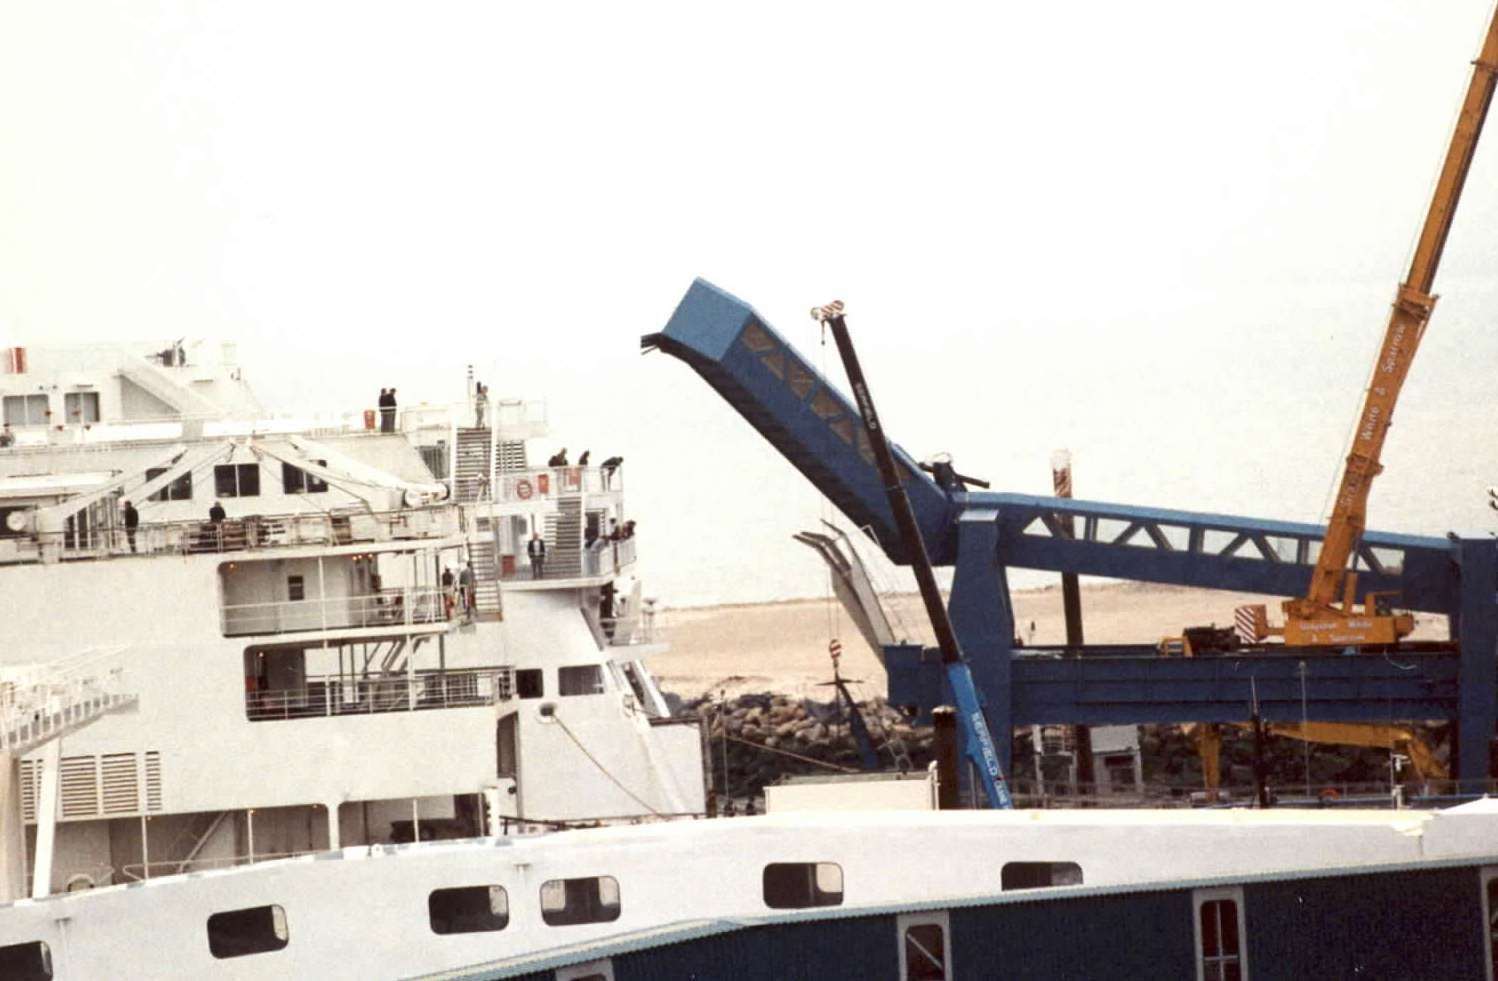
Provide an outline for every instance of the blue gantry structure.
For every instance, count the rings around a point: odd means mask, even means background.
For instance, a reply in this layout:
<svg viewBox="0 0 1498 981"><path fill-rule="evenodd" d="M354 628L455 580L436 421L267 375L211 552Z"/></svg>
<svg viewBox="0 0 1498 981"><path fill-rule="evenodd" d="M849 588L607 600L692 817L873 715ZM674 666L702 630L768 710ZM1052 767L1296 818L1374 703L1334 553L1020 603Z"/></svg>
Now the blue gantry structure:
<svg viewBox="0 0 1498 981"><path fill-rule="evenodd" d="M1368 531L1356 552L1360 590L1394 591L1401 607L1450 617L1450 642L1376 651L1268 648L1191 658L1157 656L1154 644L1018 649L1006 570L1019 568L1294 597L1307 590L1324 531L1317 525L1030 495L942 489L906 451L893 449L933 563L955 567L948 609L996 734L1037 723L1112 724L1247 720L1254 697L1265 721L1344 721L1449 720L1455 724L1452 771L1467 793L1486 787L1498 713L1498 542L1491 538L1432 537ZM747 304L700 278L689 289L664 329L641 340L687 363L856 525L867 530L894 562L907 562L856 407ZM896 644L885 649L891 703L915 707L923 716L952 697L944 688L939 651ZM1009 739L997 739L1008 772Z"/></svg>

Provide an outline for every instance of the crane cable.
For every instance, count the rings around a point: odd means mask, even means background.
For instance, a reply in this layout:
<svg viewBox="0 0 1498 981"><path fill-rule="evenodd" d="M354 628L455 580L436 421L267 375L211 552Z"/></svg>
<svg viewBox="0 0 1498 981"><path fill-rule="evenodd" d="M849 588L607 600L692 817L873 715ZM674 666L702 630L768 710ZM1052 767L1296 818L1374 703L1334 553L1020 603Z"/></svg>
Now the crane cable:
<svg viewBox="0 0 1498 981"><path fill-rule="evenodd" d="M665 815L627 788L592 754L559 716L553 715L555 721L590 762L617 787L629 797L657 817L665 817Z"/></svg>

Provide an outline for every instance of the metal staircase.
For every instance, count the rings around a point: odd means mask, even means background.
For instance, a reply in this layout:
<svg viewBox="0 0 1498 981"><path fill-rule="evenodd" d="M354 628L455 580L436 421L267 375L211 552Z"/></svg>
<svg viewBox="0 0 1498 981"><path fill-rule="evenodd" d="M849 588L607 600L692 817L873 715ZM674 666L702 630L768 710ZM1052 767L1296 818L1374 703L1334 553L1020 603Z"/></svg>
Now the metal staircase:
<svg viewBox="0 0 1498 981"><path fill-rule="evenodd" d="M0 672L0 752L22 756L51 741L83 727L106 714L135 706L137 695L119 690L123 668L116 663L123 647L101 652L97 651L47 664Z"/></svg>
<svg viewBox="0 0 1498 981"><path fill-rule="evenodd" d="M495 542L487 519L479 519L478 525L479 535L468 543L468 558L472 565L475 579L475 600L477 619L486 620L502 620L502 604Z"/></svg>
<svg viewBox="0 0 1498 981"><path fill-rule="evenodd" d="M454 499L461 503L471 503L485 498L492 481L491 432L488 428L458 428L452 471Z"/></svg>
<svg viewBox="0 0 1498 981"><path fill-rule="evenodd" d="M573 495L559 499L557 513L546 517L546 536L548 544L546 564L546 578L579 578L582 573L582 555L583 513L581 496Z"/></svg>

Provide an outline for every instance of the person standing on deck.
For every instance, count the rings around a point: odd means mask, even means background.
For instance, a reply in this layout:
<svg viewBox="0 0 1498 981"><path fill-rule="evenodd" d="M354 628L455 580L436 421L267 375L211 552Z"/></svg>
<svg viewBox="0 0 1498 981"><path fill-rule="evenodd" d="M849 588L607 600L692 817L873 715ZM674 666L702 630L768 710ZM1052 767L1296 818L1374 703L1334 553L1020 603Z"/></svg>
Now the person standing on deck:
<svg viewBox="0 0 1498 981"><path fill-rule="evenodd" d="M539 579L544 578L544 565L546 554L546 544L537 531L533 533L532 537L527 546L527 552L530 559L533 579Z"/></svg>
<svg viewBox="0 0 1498 981"><path fill-rule="evenodd" d="M459 578L459 585L464 605L465 615L470 619L474 618L476 604L475 585L475 578L471 562L467 562L460 571Z"/></svg>
<svg viewBox="0 0 1498 981"><path fill-rule="evenodd" d="M385 433L395 433L396 410L397 406L396 389L392 387L382 394L380 403L381 409L381 431Z"/></svg>
<svg viewBox="0 0 1498 981"><path fill-rule="evenodd" d="M454 576L450 567L444 567L440 580L444 606L445 618L450 619L455 605L454 584Z"/></svg>
<svg viewBox="0 0 1498 981"><path fill-rule="evenodd" d="M475 398L475 428L485 428L488 403L486 386L481 382L477 382Z"/></svg>
<svg viewBox="0 0 1498 981"><path fill-rule="evenodd" d="M132 555L136 553L136 534L139 523L139 514L137 510L129 500L124 500L123 505L123 523L130 551Z"/></svg>

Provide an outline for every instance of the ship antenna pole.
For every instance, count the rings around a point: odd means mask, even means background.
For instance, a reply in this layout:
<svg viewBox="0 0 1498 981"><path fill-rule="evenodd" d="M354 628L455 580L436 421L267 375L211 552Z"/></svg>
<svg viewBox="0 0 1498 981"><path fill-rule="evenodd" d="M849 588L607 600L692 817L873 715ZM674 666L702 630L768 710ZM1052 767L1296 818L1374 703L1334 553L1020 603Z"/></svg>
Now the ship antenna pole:
<svg viewBox="0 0 1498 981"><path fill-rule="evenodd" d="M1013 804L971 674L948 616L918 524L896 468L895 462L845 323L841 300L811 310L812 317L832 332L870 442L886 495L898 528L906 556L910 561L941 652L943 666L957 706L957 714L965 737L963 750L976 768L990 807L1009 809Z"/></svg>

